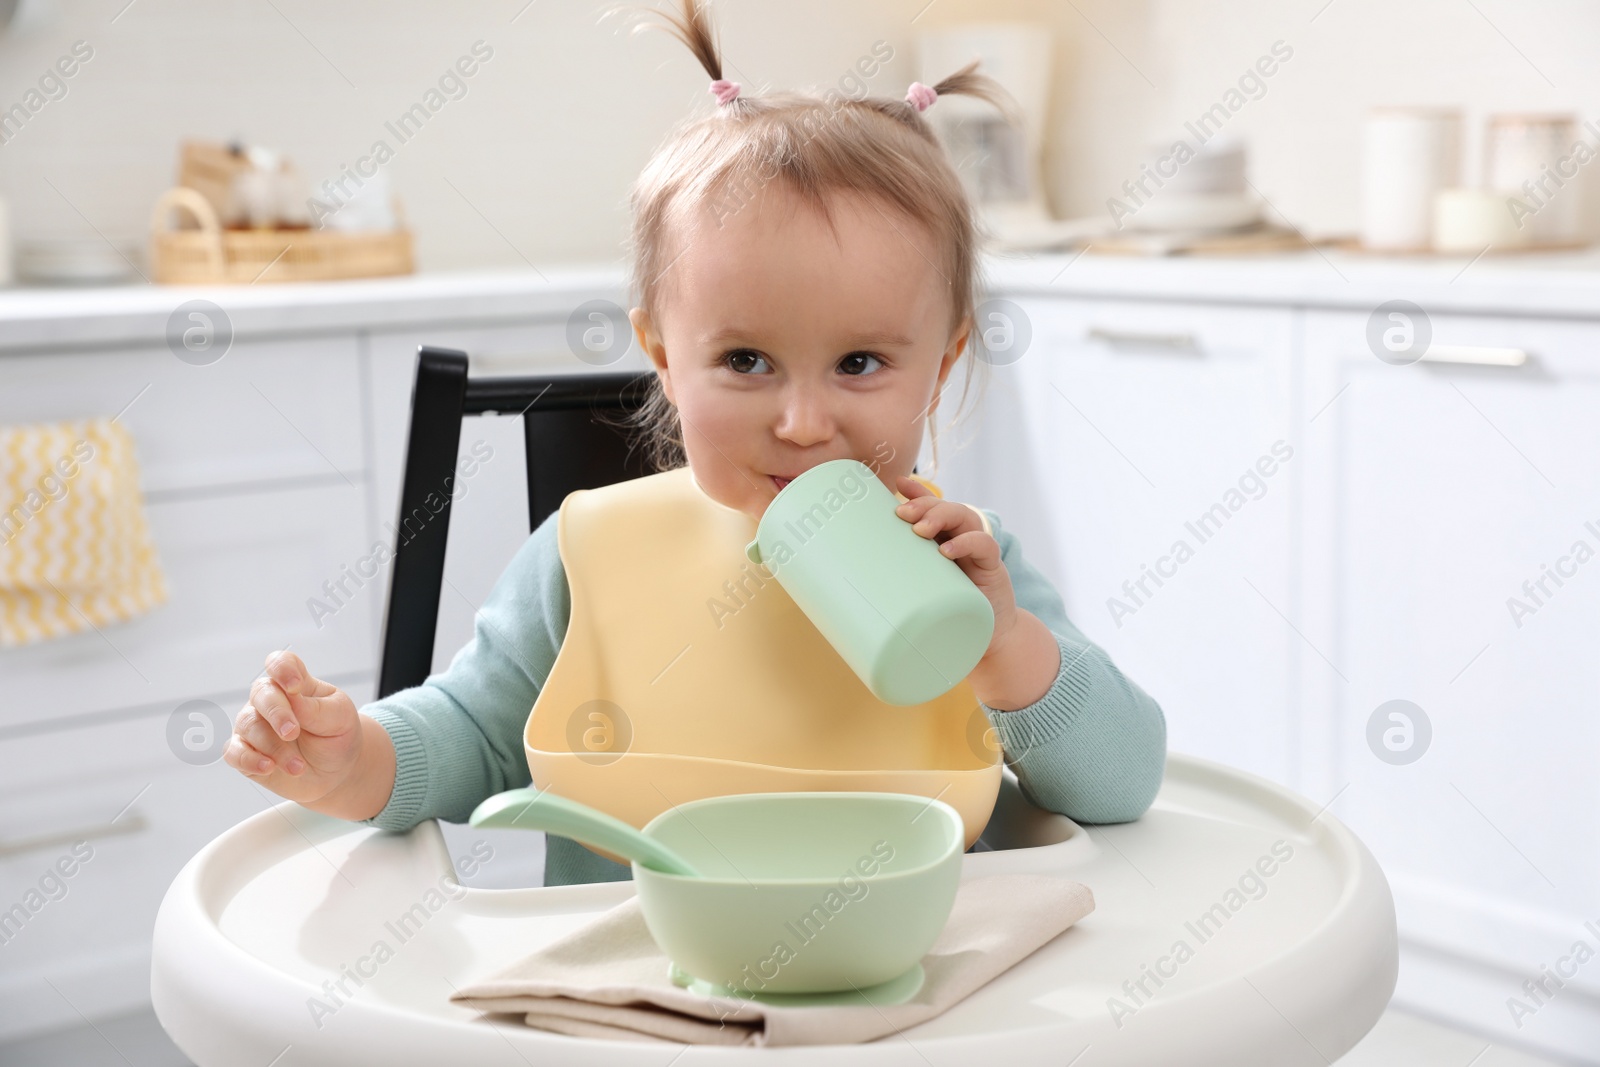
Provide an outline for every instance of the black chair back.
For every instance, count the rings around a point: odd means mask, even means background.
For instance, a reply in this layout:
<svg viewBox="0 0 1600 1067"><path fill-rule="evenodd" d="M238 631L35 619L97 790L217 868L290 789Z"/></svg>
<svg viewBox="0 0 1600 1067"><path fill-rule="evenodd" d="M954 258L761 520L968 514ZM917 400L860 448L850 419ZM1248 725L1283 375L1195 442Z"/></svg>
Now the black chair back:
<svg viewBox="0 0 1600 1067"><path fill-rule="evenodd" d="M573 490L597 487L653 473L641 449L629 445L626 428L615 424L643 403L653 371L540 376L468 378L468 355L460 351L424 346L419 349L390 587L384 622L377 697L422 683L430 673L442 587L454 479L463 416L520 413L523 420L527 474L529 530L537 528Z"/></svg>

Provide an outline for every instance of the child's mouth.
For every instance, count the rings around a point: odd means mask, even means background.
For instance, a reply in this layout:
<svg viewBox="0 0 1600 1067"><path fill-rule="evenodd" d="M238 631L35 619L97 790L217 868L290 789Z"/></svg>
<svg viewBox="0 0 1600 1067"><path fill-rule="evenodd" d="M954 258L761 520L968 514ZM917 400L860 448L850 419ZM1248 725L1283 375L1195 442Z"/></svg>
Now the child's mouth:
<svg viewBox="0 0 1600 1067"><path fill-rule="evenodd" d="M777 490L781 491L792 479L778 476L769 476L774 484Z"/></svg>

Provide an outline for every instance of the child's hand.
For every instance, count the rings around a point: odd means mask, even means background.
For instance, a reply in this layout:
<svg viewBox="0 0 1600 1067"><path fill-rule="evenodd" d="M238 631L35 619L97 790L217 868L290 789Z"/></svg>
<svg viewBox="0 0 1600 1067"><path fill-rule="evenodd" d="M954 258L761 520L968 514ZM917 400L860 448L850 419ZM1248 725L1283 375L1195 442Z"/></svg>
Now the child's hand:
<svg viewBox="0 0 1600 1067"><path fill-rule="evenodd" d="M915 479L903 476L897 479L897 490L908 499L897 507L896 514L911 523L915 532L940 544L942 553L955 561L991 602L995 618L994 634L986 654L1001 645L1017 621L1017 611L1012 583L996 539L984 531L982 520L973 508L938 496Z"/></svg>
<svg viewBox="0 0 1600 1067"><path fill-rule="evenodd" d="M319 801L346 782L359 760L363 735L359 714L351 698L337 687L312 677L297 654L276 651L267 657L265 674L253 683L249 701L235 719L235 731L224 751L224 761L281 796L304 804Z"/></svg>

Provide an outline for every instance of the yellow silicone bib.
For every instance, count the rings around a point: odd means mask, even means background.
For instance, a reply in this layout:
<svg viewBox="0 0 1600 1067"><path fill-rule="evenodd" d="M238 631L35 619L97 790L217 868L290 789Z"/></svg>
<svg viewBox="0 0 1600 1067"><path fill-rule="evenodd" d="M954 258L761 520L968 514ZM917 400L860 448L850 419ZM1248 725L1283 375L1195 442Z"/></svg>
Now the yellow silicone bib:
<svg viewBox="0 0 1600 1067"><path fill-rule="evenodd" d="M564 500L557 520L560 552L571 594L571 615L565 638L525 726L525 747L533 784L601 809L639 828L675 803L733 793L797 790L882 790L940 798L962 814L969 848L986 825L998 793L1002 763L981 706L965 680L936 700L906 708L877 700L769 573L744 555L757 521L706 496L686 467L593 490L575 491Z"/></svg>

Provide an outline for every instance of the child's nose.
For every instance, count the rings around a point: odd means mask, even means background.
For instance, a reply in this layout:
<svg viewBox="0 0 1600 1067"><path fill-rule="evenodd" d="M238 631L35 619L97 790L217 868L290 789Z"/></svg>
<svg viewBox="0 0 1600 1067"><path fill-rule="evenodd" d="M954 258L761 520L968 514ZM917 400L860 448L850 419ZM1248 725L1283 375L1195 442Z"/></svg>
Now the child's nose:
<svg viewBox="0 0 1600 1067"><path fill-rule="evenodd" d="M835 432L835 418L825 398L817 395L813 391L796 389L790 392L785 398L775 430L778 436L797 445L807 446L823 442L831 438Z"/></svg>

